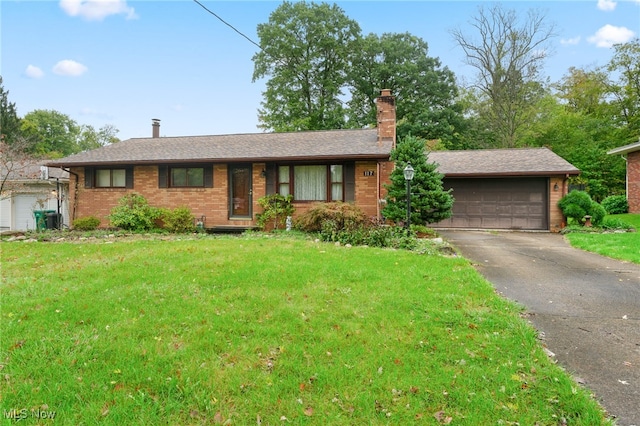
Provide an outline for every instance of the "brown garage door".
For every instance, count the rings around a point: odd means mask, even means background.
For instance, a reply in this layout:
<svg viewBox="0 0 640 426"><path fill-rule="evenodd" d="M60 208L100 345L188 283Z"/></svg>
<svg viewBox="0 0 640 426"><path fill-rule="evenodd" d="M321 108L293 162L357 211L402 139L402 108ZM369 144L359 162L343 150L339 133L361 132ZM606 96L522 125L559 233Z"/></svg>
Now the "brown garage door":
<svg viewBox="0 0 640 426"><path fill-rule="evenodd" d="M454 200L452 217L432 226L439 227L490 229L548 230L548 183L547 178L495 178L479 179L445 178L443 182L445 189L452 188Z"/></svg>

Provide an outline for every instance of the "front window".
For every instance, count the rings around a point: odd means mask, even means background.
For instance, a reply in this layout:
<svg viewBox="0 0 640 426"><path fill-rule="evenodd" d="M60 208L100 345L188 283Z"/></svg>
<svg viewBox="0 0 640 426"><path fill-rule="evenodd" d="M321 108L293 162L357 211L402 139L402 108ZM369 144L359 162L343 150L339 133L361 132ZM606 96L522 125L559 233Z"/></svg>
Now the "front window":
<svg viewBox="0 0 640 426"><path fill-rule="evenodd" d="M301 201L343 201L344 197L344 190L343 165L296 165L294 166L280 166L278 169L278 190L281 195L288 195L293 192L294 200Z"/></svg>
<svg viewBox="0 0 640 426"><path fill-rule="evenodd" d="M170 173L171 181L170 185L173 187L204 187L204 169L200 167L201 168L192 168L182 167L180 168L171 168Z"/></svg>
<svg viewBox="0 0 640 426"><path fill-rule="evenodd" d="M107 188L111 187L124 188L126 185L126 173L125 169L97 169L95 175L95 186L98 187Z"/></svg>

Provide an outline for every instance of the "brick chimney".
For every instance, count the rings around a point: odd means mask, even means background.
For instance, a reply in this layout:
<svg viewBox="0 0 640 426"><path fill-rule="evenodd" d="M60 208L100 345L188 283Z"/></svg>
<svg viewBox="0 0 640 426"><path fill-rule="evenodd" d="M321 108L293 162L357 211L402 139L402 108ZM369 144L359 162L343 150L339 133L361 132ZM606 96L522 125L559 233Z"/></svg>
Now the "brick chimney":
<svg viewBox="0 0 640 426"><path fill-rule="evenodd" d="M155 138L159 138L160 136L160 119L152 119L152 137Z"/></svg>
<svg viewBox="0 0 640 426"><path fill-rule="evenodd" d="M396 116L395 97L391 95L391 89L382 89L380 95L376 100L377 112L377 120L378 142L380 144L385 141L392 141L392 147L395 148L396 142Z"/></svg>

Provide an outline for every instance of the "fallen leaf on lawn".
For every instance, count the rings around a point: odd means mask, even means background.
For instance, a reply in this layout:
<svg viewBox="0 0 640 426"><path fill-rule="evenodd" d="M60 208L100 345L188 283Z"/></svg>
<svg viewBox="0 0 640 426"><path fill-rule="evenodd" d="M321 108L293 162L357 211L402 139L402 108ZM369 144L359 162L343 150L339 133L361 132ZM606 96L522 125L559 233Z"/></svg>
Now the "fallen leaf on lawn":
<svg viewBox="0 0 640 426"><path fill-rule="evenodd" d="M435 419L442 424L449 424L453 421L452 417L448 416L447 416L445 412L441 410L435 413L434 416Z"/></svg>
<svg viewBox="0 0 640 426"><path fill-rule="evenodd" d="M313 408L311 407L307 407L304 411L304 415L307 416L312 416L313 414Z"/></svg>

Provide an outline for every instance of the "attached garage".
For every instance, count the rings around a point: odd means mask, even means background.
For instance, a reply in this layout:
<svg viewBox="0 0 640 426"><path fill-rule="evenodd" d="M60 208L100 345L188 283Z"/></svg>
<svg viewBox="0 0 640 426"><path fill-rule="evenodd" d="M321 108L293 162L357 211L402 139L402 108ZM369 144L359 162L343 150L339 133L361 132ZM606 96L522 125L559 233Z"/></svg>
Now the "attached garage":
<svg viewBox="0 0 640 426"><path fill-rule="evenodd" d="M532 230L559 231L564 225L564 219L561 212L557 206L557 202L568 190L567 180L570 176L579 174L579 170L546 148L462 151L436 151L428 154L428 161L438 163L438 171L444 175L443 183L444 189L451 189L454 200L452 217L431 226L441 228Z"/></svg>

